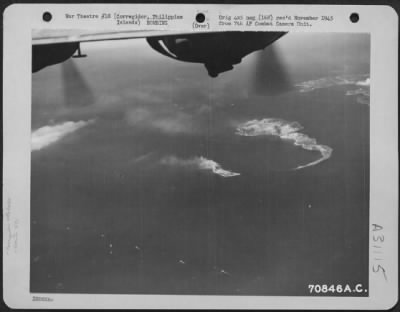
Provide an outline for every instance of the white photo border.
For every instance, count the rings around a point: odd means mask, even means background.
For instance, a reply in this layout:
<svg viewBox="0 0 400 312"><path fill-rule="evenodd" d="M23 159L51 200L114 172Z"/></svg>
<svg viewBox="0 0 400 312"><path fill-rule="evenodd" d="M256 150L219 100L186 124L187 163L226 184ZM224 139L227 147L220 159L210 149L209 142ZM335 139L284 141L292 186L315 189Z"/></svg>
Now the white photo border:
<svg viewBox="0 0 400 312"><path fill-rule="evenodd" d="M187 308L206 309L210 308L223 309L388 309L397 303L398 289L398 90L398 16L395 10L389 6L377 5L372 6L346 5L271 5L161 4L13 4L4 10L3 61L3 250L3 299L8 306L14 308L54 309L61 308L89 308L93 309L120 308L150 309L159 308L178 309ZM194 32L193 21L198 12L205 13L209 27L206 31L222 31L228 29L218 26L217 19L218 14L267 13L277 15L304 15L333 16L334 20L328 23L318 22L307 28L274 26L251 28L245 30L305 32L336 32L369 33L371 38L370 143L370 222L369 297L275 296L143 295L48 294L33 294L29 292L30 236L31 82L31 46L33 29L115 29L115 24L105 20L69 20L64 17L66 12L100 13L105 11L131 12L147 14L162 13L183 15L183 20L173 21L168 30ZM378 263L373 260L373 243L381 241L384 261ZM152 29L167 30L166 26L118 26L118 29L137 27L148 30ZM48 23L43 21L42 16L45 11L52 12L53 20ZM359 23L352 23L348 17L355 11L360 17ZM232 28L228 30L244 30L238 27ZM381 274L385 270L386 278Z"/></svg>

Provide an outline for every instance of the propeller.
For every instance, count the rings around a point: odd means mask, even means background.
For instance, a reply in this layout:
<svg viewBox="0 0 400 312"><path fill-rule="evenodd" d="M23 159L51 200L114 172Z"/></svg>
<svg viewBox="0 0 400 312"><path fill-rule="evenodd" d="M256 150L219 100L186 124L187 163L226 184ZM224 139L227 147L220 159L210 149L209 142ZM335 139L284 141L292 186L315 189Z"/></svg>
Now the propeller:
<svg viewBox="0 0 400 312"><path fill-rule="evenodd" d="M279 49L277 48L275 43L262 50L257 52L255 63L254 73L251 79L251 89L254 94L263 96L267 95L276 95L290 91L293 87L291 80L284 63L279 53Z"/></svg>
<svg viewBox="0 0 400 312"><path fill-rule="evenodd" d="M94 96L92 91L90 87L85 79L80 72L73 60L69 60L61 64L62 68L62 80L63 86L64 102L67 107L83 107L88 106L94 103Z"/></svg>

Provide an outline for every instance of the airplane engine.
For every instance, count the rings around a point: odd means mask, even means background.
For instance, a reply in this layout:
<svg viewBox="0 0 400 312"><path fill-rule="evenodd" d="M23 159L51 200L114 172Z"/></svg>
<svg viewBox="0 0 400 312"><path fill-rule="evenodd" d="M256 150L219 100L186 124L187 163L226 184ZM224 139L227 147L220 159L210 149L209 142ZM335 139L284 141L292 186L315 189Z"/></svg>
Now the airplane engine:
<svg viewBox="0 0 400 312"><path fill-rule="evenodd" d="M263 49L284 35L286 32L236 32L210 33L192 34L172 36L156 37L150 37L146 40L152 48L161 54L180 61L189 62L200 63L204 64L210 77L217 77L220 73L228 71L233 69L233 65L239 64L244 56L256 51Z"/></svg>

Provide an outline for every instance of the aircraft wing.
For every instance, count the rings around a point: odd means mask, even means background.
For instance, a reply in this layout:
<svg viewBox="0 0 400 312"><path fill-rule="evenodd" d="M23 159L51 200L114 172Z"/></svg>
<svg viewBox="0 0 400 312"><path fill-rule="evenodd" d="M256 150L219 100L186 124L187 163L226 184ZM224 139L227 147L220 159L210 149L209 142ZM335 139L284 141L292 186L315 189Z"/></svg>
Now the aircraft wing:
<svg viewBox="0 0 400 312"><path fill-rule="evenodd" d="M97 30L63 29L45 29L43 30L34 30L32 34L32 45L46 45L66 43L72 43L94 41L116 40L162 36L186 34L193 34L194 32L186 31L188 32L164 30L121 30L117 31L109 30ZM201 33L201 31L196 31L195 33Z"/></svg>
<svg viewBox="0 0 400 312"><path fill-rule="evenodd" d="M262 32L252 31L247 33L236 31L227 32L221 35L214 31L204 31L152 30L128 30L70 29L42 29L32 31L32 72L34 73L48 66L64 62L71 57L85 57L86 55L81 54L80 43L85 42L146 38L150 46L159 53L178 60L204 64L210 77L214 77L223 72L233 69L233 65L240 63L243 57L257 50L262 50L287 33L285 32ZM278 90L277 85L271 83L279 81L279 87L288 85L284 69L279 59L279 53L275 53L271 47L267 52L268 56L259 54L254 84L256 93L265 93L266 85L271 85L271 89ZM191 38L191 45L186 44L189 37ZM177 48L178 44L183 47ZM173 38L182 36L184 38ZM179 54L178 58L175 53Z"/></svg>

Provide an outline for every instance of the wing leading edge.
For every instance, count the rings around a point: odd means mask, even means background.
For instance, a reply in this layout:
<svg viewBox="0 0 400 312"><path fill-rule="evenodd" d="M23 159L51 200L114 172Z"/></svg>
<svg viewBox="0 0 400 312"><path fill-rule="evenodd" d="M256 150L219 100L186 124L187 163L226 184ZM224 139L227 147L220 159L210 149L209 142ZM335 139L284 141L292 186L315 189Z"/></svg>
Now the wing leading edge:
<svg viewBox="0 0 400 312"><path fill-rule="evenodd" d="M258 50L262 50L286 34L285 32L246 31L248 32L235 31L215 32L207 31L185 32L180 31L140 30L135 31L131 30L112 31L71 29L67 30L57 30L47 29L34 31L32 37L32 72L36 72L47 66L63 62L72 57L86 57L81 54L80 47L81 42L146 38L151 48L164 55L179 61L205 64L209 77L217 77L220 73L234 69L234 65L239 64L245 56Z"/></svg>
<svg viewBox="0 0 400 312"><path fill-rule="evenodd" d="M190 32L158 30L122 30L118 31L106 30L91 30L69 29L44 29L42 30L33 30L32 35L32 45L45 45L54 44L71 43L82 42L97 41L116 40L153 37L176 35L192 34L195 32ZM196 31L195 33L206 33L204 32Z"/></svg>

